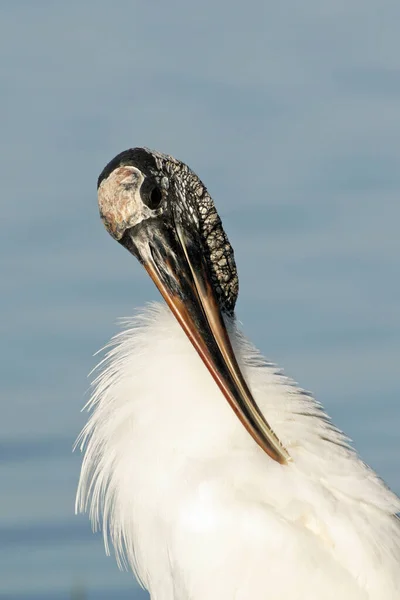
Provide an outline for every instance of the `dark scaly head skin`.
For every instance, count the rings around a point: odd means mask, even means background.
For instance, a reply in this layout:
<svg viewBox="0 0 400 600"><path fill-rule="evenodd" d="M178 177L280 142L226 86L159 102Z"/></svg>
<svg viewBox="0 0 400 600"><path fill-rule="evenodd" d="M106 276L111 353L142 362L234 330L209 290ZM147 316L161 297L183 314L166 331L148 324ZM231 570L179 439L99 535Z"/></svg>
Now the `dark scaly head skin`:
<svg viewBox="0 0 400 600"><path fill-rule="evenodd" d="M218 298L221 310L229 314L233 314L238 294L238 277L233 251L212 200L205 186L194 172L185 164L168 155L142 148L135 148L121 152L106 165L98 179L100 214L106 228L114 238L121 242L126 229L140 220L153 216L171 215L173 213L181 219L183 223L189 220L192 227L197 227L205 256L210 269L212 284ZM120 198L116 204L114 195L115 185L106 187L105 182L110 181L115 173L120 182L121 178L128 177L124 186L126 197L125 202ZM141 214L134 216L131 205L127 219L121 214L129 203L132 196L132 187L139 192L142 207ZM138 172L131 173L129 167L134 167ZM121 167L128 167L125 172ZM119 208L118 215L116 207L117 203Z"/></svg>
<svg viewBox="0 0 400 600"><path fill-rule="evenodd" d="M290 457L257 405L239 367L230 339L223 314L233 315L238 293L238 277L232 248L225 233L211 197L197 175L183 163L169 156L143 148L136 148L122 152L105 167L98 180L98 198L101 217L109 233L141 262L233 410L256 443L275 461L285 465Z"/></svg>

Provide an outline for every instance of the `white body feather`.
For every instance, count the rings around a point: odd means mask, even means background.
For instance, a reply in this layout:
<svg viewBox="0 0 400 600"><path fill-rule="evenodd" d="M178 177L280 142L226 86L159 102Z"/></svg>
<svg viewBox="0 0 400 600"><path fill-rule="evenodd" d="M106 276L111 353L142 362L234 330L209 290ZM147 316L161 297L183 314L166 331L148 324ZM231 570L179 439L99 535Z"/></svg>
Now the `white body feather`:
<svg viewBox="0 0 400 600"><path fill-rule="evenodd" d="M294 460L285 467L273 461L259 448L237 418L170 311L164 305L155 305L131 322L129 329L117 337L89 404L94 409L81 437L85 452L77 499L78 510L89 508L93 523L102 525L107 546L110 538L120 563L129 563L154 600L330 600L394 600L400 598L400 522L394 515L400 511L400 501L349 447L346 438L333 427L316 401L261 358L255 349L238 332L234 323L228 324L237 358L256 401Z"/></svg>

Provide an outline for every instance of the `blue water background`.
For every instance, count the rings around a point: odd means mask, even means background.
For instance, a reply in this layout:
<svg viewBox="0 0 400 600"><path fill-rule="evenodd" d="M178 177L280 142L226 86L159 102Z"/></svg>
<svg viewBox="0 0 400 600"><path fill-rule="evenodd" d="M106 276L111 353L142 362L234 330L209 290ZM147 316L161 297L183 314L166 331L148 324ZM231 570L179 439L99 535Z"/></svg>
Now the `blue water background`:
<svg viewBox="0 0 400 600"><path fill-rule="evenodd" d="M81 458L71 447L86 417L79 412L87 396L87 374L95 364L93 353L117 331L116 319L158 295L137 263L106 234L98 218L95 180L106 162L124 148L142 144L181 157L202 176L217 204L236 253L241 285L238 312L248 336L270 357L323 402L337 424L351 436L362 455L399 494L400 490L399 458L400 252L399 234L400 212L400 3L393 1L358 0L266 2L151 0L65 2L5 0L0 10L0 141L1 205L0 266L1 274L0 563L0 599L59 600L69 598L118 599L143 597L129 574L119 572L112 557L105 556L100 535L92 535L87 517L74 517L74 498Z"/></svg>

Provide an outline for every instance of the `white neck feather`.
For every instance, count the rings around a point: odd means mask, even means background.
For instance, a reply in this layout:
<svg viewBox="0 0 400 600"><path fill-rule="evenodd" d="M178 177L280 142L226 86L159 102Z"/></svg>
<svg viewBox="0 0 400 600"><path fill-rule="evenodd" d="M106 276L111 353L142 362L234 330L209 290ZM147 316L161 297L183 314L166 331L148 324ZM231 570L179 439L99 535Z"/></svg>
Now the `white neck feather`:
<svg viewBox="0 0 400 600"><path fill-rule="evenodd" d="M93 411L80 439L85 451L77 499L77 510L85 510L89 505L93 522L97 526L102 513L105 536L109 533L121 561L125 556L145 582L144 561L147 569L151 558L145 556L143 536L148 535L159 514L158 535L162 535L162 514L172 511L179 500L175 495L185 486L195 485L205 469L212 478L211 466L218 473L218 466L237 485L238 493L260 490L264 500L289 519L301 519L302 515L296 513L305 505L310 506L317 489L320 497L308 527L338 544L323 515L333 498L350 506L357 502L367 506L371 516L383 514L396 527L393 515L400 510L400 501L357 456L342 433L334 427L313 397L299 388L273 365L265 361L236 328L235 323L228 323L231 339L241 368L256 401L294 460L288 467L282 467L267 457L241 425L172 315L164 305L157 304L148 308L139 316L127 322L128 328L111 342L106 362L101 363L102 372L94 383L94 393L88 405ZM288 476L281 477L282 468L287 468Z"/></svg>

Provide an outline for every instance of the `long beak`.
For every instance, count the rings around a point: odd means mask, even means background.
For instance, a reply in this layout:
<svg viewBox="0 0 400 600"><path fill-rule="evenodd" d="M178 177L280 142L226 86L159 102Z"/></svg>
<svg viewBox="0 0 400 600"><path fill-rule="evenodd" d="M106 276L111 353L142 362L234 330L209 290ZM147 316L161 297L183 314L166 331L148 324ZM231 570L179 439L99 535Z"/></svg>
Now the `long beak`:
<svg viewBox="0 0 400 600"><path fill-rule="evenodd" d="M137 257L144 266L235 413L248 431L259 445L271 458L279 463L284 464L290 460L290 456L264 417L252 396L238 365L211 281L209 270L198 235L192 227L181 225L179 218L175 218L174 226L170 226L160 217L146 220L126 231L121 243Z"/></svg>

